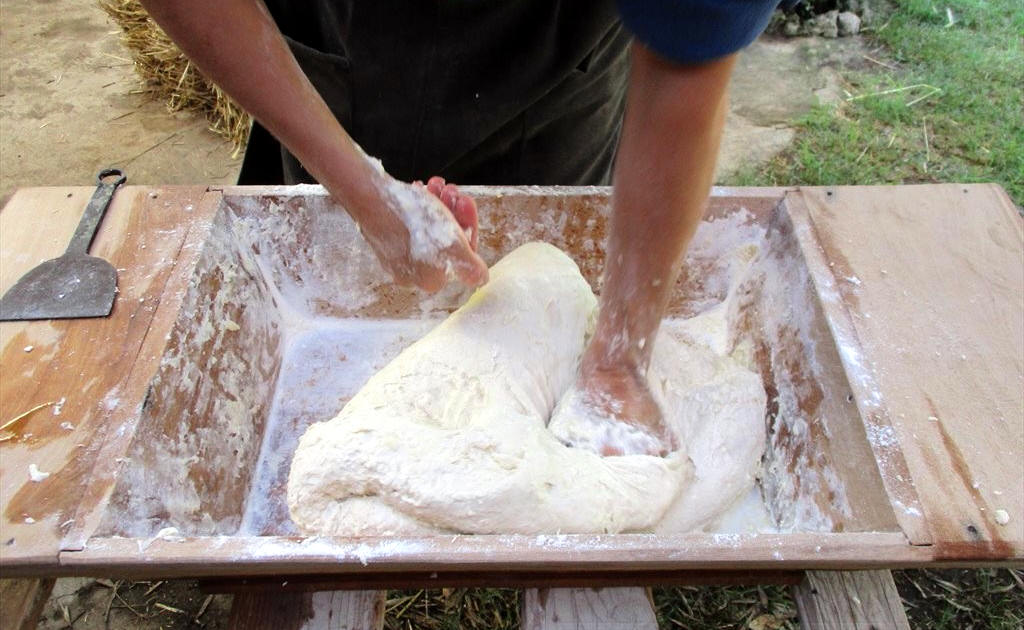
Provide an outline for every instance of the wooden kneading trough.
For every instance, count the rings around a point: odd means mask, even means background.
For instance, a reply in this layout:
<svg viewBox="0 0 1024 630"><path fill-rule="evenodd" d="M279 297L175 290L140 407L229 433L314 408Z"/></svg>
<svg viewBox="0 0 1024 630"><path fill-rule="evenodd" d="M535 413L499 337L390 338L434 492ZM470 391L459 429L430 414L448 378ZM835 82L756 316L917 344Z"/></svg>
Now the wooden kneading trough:
<svg viewBox="0 0 1024 630"><path fill-rule="evenodd" d="M460 304L467 294L457 286L432 296L391 285L347 216L316 186L267 188L127 187L118 192L91 251L117 267L119 292L110 318L0 323L0 424L36 408L0 434L0 565L5 575L221 576L437 573L488 585L500 575L593 574L885 567L1019 563L1024 559L1024 222L997 185L951 185L715 190L669 307L668 318L690 317L720 303L731 289L740 293L729 315L733 343L746 344L768 395L763 467L757 488L778 532L745 534L483 535L362 538L301 537L289 519L284 493L294 444L309 424L331 418L372 374ZM467 188L480 204L480 251L489 264L528 240L545 240L568 252L597 292L610 199L608 188ZM63 250L91 187L21 189L0 213L0 291L5 291L29 268ZM740 285L731 287L728 250L750 244L759 252Z"/></svg>

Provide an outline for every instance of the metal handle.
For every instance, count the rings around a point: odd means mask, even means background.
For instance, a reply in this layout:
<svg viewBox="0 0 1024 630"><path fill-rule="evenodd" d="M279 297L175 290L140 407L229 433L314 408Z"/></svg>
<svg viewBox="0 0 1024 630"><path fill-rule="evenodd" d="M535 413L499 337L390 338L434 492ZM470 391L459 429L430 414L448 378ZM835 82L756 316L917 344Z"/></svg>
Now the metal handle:
<svg viewBox="0 0 1024 630"><path fill-rule="evenodd" d="M119 169L105 169L97 175L97 187L90 200L68 247L66 253L87 254L93 240L104 215L117 188L126 181L126 177ZM105 181L112 177L117 178L112 181Z"/></svg>

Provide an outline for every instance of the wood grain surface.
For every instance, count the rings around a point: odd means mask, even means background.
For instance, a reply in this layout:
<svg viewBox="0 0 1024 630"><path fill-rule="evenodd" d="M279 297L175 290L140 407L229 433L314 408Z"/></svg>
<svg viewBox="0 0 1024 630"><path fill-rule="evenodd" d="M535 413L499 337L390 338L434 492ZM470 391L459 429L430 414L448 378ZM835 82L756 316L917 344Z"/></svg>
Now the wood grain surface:
<svg viewBox="0 0 1024 630"><path fill-rule="evenodd" d="M889 570L875 571L845 571L841 572L813 571L807 572L805 581L792 590L798 608L800 627L806 630L910 630L903 604Z"/></svg>
<svg viewBox="0 0 1024 630"><path fill-rule="evenodd" d="M326 591L309 593L264 591L240 593L234 596L228 626L231 630L379 630L383 627L384 615L385 591Z"/></svg>
<svg viewBox="0 0 1024 630"><path fill-rule="evenodd" d="M153 345L151 327L192 223L193 209L200 206L205 187L156 189L128 186L117 191L90 251L110 261L118 271L118 294L109 318L0 323L0 372L0 421L5 422L43 403L50 403L12 426L14 438L0 443L0 500L4 538L0 551L0 564L29 562L42 570L56 565L59 551L77 547L65 542L70 531L82 528L77 514L81 503L97 488L92 471L115 420L126 421L144 396L144 386L129 386L133 379L144 375L138 361L154 358L143 351L147 337ZM57 256L65 250L93 188L32 188L18 191L0 214L0 291L4 291L39 261ZM32 465L38 473L33 481L29 472ZM120 453L110 453L111 462Z"/></svg>
<svg viewBox="0 0 1024 630"><path fill-rule="evenodd" d="M45 604L51 593L54 583L54 579L0 579L0 630L32 630L36 628L39 617Z"/></svg>
<svg viewBox="0 0 1024 630"><path fill-rule="evenodd" d="M805 251L820 254L815 279L884 479L899 522L913 543L934 545L935 559L1021 557L1024 553L1024 220L1002 190L994 185L948 185L802 189L790 207L795 221L805 221Z"/></svg>
<svg viewBox="0 0 1024 630"><path fill-rule="evenodd" d="M61 574L92 575L101 572L126 576L154 577L193 576L343 575L369 576L375 573L437 573L458 572L464 580L477 573L480 585L524 584L516 578L524 572L560 575L574 574L578 584L588 584L587 573L619 573L609 585L636 584L635 573L650 572L648 584L658 582L657 571L665 581L672 571L833 569L923 566L935 562L930 547L909 545L901 532L830 533L796 532L780 534L720 535L701 533L670 535L631 534L538 536L492 535L439 536L420 538L368 538L358 539L219 536L173 540L140 540L131 538L93 538L83 550L61 554ZM565 581L553 585L569 586Z"/></svg>
<svg viewBox="0 0 1024 630"><path fill-rule="evenodd" d="M654 630L658 628L649 589L633 587L617 588L578 588L528 589L522 593L520 629L525 630Z"/></svg>

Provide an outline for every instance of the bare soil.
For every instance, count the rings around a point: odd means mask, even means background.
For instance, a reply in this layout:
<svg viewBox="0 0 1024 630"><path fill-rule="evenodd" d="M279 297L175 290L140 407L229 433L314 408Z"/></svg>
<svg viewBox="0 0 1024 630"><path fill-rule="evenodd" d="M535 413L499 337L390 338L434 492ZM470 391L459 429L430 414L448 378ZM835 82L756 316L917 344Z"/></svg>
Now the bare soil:
<svg viewBox="0 0 1024 630"><path fill-rule="evenodd" d="M149 101L142 93L128 56L119 42L117 28L96 5L88 0L5 0L0 6L0 199L5 200L19 187L90 184L100 169L116 165L127 173L131 184L229 183L235 180L240 161L231 157L231 146L208 131L205 119L186 113L170 115L162 104Z"/></svg>

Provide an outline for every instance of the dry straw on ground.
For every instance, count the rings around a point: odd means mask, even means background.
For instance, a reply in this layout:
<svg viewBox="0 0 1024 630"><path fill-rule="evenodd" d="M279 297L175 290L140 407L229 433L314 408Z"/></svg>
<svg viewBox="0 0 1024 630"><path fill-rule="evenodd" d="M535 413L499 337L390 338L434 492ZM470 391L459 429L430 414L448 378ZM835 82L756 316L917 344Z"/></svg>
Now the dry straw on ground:
<svg viewBox="0 0 1024 630"><path fill-rule="evenodd" d="M218 88L202 75L147 13L137 0L99 0L99 6L115 21L122 31L122 41L131 54L135 69L142 80L145 91L166 104L170 111L190 110L205 115L212 130L232 142L236 155L244 148L250 125L250 117Z"/></svg>

